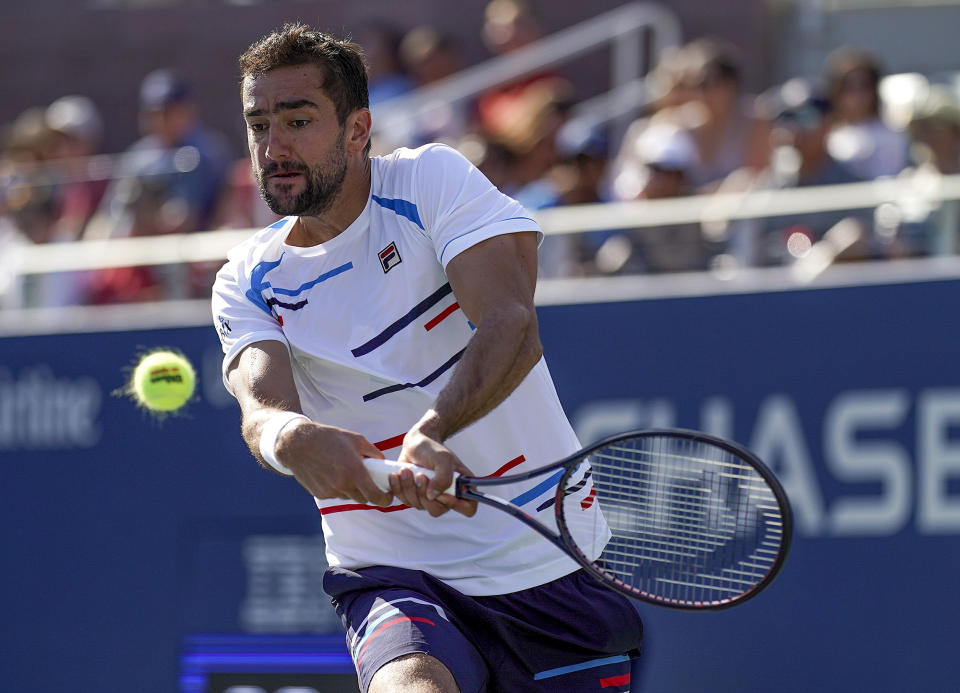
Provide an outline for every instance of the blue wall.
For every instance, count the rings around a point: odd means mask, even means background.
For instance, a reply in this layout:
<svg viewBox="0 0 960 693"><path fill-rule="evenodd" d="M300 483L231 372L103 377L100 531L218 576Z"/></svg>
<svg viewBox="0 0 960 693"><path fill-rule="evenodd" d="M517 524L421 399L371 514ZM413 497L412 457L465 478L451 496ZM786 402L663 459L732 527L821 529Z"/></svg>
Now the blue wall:
<svg viewBox="0 0 960 693"><path fill-rule="evenodd" d="M767 591L739 608L713 614L690 614L644 606L649 645L641 679L645 693L865 690L873 691L944 690L955 686L954 629L960 621L960 598L953 587L960 560L960 387L956 351L960 329L951 318L960 281L593 305L541 307L541 333L561 398L585 442L617 430L656 424L711 430L749 445L781 475L797 513L797 537L785 570ZM198 634L321 632L337 628L317 585L322 566L318 516L310 498L294 483L257 468L240 439L238 409L219 384L218 346L212 327L0 339L0 533L3 561L0 573L0 693L177 691L185 637ZM178 346L201 368L201 389L186 415L157 423L111 391L120 388L137 350L160 345Z"/></svg>

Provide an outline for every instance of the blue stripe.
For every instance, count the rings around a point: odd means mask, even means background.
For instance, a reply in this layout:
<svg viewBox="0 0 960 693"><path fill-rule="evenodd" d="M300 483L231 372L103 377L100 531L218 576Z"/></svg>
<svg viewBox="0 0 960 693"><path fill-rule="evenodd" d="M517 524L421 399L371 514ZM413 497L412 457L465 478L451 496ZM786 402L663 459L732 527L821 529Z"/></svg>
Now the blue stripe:
<svg viewBox="0 0 960 693"><path fill-rule="evenodd" d="M566 470L561 468L559 471L547 479L531 489L510 501L515 505L521 506L538 497L551 487L556 485Z"/></svg>
<svg viewBox="0 0 960 693"><path fill-rule="evenodd" d="M408 219L417 225L421 230L425 230L419 216L417 208L414 203L401 199L382 198L372 194L371 198L379 205L394 212L399 215Z"/></svg>
<svg viewBox="0 0 960 693"><path fill-rule="evenodd" d="M445 244L440 254L440 261L442 264L444 254L446 251L448 246L455 241L467 235L486 228L486 226L484 226L461 234L453 238ZM523 219L528 220L536 224L534 220L528 217L513 217L505 219L499 220L490 223L498 223L513 220L518 220Z"/></svg>
<svg viewBox="0 0 960 693"><path fill-rule="evenodd" d="M540 680L557 676L564 674L621 662L629 661L630 658L626 655L619 655L591 661L548 670L534 674L534 680Z"/></svg>
<svg viewBox="0 0 960 693"><path fill-rule="evenodd" d="M287 223L288 219L287 218L283 218L265 228L271 229L275 229L283 227Z"/></svg>
<svg viewBox="0 0 960 693"><path fill-rule="evenodd" d="M289 296L295 296L312 287L330 278L353 268L352 262L348 262L323 274L311 281L303 284L298 288L293 290L273 287L273 293Z"/></svg>
<svg viewBox="0 0 960 693"><path fill-rule="evenodd" d="M251 271L250 278L250 288L245 293L246 297L258 307L269 315L273 315L271 309L262 295L263 290L270 287L270 283L264 280L264 276L270 271L280 265L283 255L275 261L262 261L256 264Z"/></svg>
<svg viewBox="0 0 960 693"><path fill-rule="evenodd" d="M378 335L351 351L353 357L360 357L372 351L382 345L393 336L406 327L445 297L453 291L448 282L442 286L429 296L417 304L406 314L390 325Z"/></svg>

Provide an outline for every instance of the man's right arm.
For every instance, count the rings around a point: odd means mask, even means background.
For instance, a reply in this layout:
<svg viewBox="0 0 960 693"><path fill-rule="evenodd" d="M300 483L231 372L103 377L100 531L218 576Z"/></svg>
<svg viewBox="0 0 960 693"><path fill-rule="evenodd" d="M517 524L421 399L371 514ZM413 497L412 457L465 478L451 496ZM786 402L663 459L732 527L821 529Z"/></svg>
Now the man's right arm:
<svg viewBox="0 0 960 693"><path fill-rule="evenodd" d="M316 498L344 498L377 505L388 505L392 499L391 493L380 491L373 483L360 461L365 457L383 458L382 453L361 435L347 430L297 418L282 428L274 449L276 458L293 473L297 481ZM242 435L255 458L268 468L260 453L260 438L265 424L272 417L290 412L303 413L294 380L286 344L278 341L260 341L245 347L227 369L227 379L240 405L242 414Z"/></svg>

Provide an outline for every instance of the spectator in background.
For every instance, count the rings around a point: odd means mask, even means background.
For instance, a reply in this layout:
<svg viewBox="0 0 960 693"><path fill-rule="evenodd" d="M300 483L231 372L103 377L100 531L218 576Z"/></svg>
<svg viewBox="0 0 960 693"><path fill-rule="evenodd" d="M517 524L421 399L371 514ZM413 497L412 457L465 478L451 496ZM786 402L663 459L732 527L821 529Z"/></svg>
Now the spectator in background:
<svg viewBox="0 0 960 693"><path fill-rule="evenodd" d="M648 98L643 115L628 126L616 155L609 168L609 185L612 199L626 201L638 199L647 180L646 162L641 158L642 147L638 145L646 129L657 123L669 124L675 128L683 120L681 109L692 101L694 93L686 78L684 67L686 55L681 47L666 52L645 79Z"/></svg>
<svg viewBox="0 0 960 693"><path fill-rule="evenodd" d="M775 189L802 186L831 185L855 182L859 180L844 164L836 160L828 150L827 139L831 127L829 99L818 92L814 84L796 77L769 91L762 99L772 123L771 136L772 156L766 184ZM839 210L769 218L762 221L762 239L758 262L764 265L789 263L806 255L814 243L820 241L833 226L846 219L846 224L856 223L863 234L871 223L872 210Z"/></svg>
<svg viewBox="0 0 960 693"><path fill-rule="evenodd" d="M107 187L107 178L91 158L100 154L103 131L102 119L94 102L86 96L72 95L59 98L46 109L45 116L46 125L56 135L52 156L58 169L59 184L58 189L59 212L52 235L58 240L75 241L81 237L87 224L99 206Z"/></svg>
<svg viewBox="0 0 960 693"><path fill-rule="evenodd" d="M18 276L16 265L11 262L16 259L15 249L20 246L57 242L56 223L60 208L58 196L59 175L57 167L51 163L57 149L57 134L47 126L44 107L32 107L21 113L5 132L0 157L0 276L0 305L9 308L62 306L76 302L78 298L73 278L61 273Z"/></svg>
<svg viewBox="0 0 960 693"><path fill-rule="evenodd" d="M909 123L909 132L912 139L919 172L924 172L935 176L960 174L960 104L952 91L942 85L933 85L924 99L916 106ZM960 203L956 199L931 204L924 220L905 224L904 234L911 249L917 254L945 255L960 252Z"/></svg>
<svg viewBox="0 0 960 693"><path fill-rule="evenodd" d="M559 192L549 174L558 163L557 135L565 121L569 86L557 79L539 81L526 87L513 98L503 104L496 117L488 123L488 136L491 141L502 146L508 151L511 164L509 171L510 179L502 189L530 211L555 206L559 200ZM568 274L574 261L569 237L549 235L541 245L539 255L541 277L553 277Z"/></svg>
<svg viewBox="0 0 960 693"><path fill-rule="evenodd" d="M531 8L521 0L492 0L485 8L482 36L487 47L496 55L503 55L524 47L540 39L543 33L538 19ZM534 88L544 82L555 82L558 78L557 73L545 70L527 76L487 91L478 97L476 107L480 131L485 135L496 132L518 107L517 102L523 100L528 89Z"/></svg>
<svg viewBox="0 0 960 693"><path fill-rule="evenodd" d="M832 156L826 144L831 127L829 100L816 92L814 85L800 78L794 78L765 94L764 102L771 121L771 148L773 152L770 169L776 187L786 187L812 185L827 185L852 182L859 180L847 167Z"/></svg>
<svg viewBox="0 0 960 693"><path fill-rule="evenodd" d="M770 155L768 123L755 111L754 100L743 93L741 68L735 49L722 41L706 38L691 42L683 48L681 60L683 78L691 98L677 113L678 121L692 136L697 148L697 160L687 172L687 180L692 190L709 191L722 187L748 188L750 180L768 166ZM736 182L729 177L736 173L741 180Z"/></svg>
<svg viewBox="0 0 960 693"><path fill-rule="evenodd" d="M87 238L136 236L194 232L212 228L217 208L233 159L223 135L208 128L202 123L186 83L173 71L162 69L149 73L142 82L140 92L140 126L144 136L124 153L121 175L109 188L97 216L89 223ZM122 268L98 272L92 290L92 300L96 303L204 296L212 284L213 274L208 271L185 274L182 267Z"/></svg>
<svg viewBox="0 0 960 693"><path fill-rule="evenodd" d="M36 107L25 110L9 127L4 138L2 160L0 164L3 184L2 213L28 241L34 243L45 243L51 240L57 210L56 191L57 178L56 171L47 164L56 148L56 134L46 125L45 108Z"/></svg>
<svg viewBox="0 0 960 693"><path fill-rule="evenodd" d="M879 177L897 175L908 163L908 141L904 134L892 130L881 120L879 86L881 71L878 63L870 54L857 49L846 47L834 51L827 59L824 70L829 92L831 127L828 137L828 147L832 156L861 180L871 180Z"/></svg>
<svg viewBox="0 0 960 693"><path fill-rule="evenodd" d="M603 274L656 273L703 270L707 268L709 246L698 223L656 227L645 227L632 231L610 234L596 253L593 264L596 272ZM659 120L647 127L631 144L634 150L629 159L631 168L619 174L632 177L631 188L636 190L634 200L658 200L691 195L690 172L696 169L699 159L696 143L689 131L669 121Z"/></svg>
<svg viewBox="0 0 960 693"><path fill-rule="evenodd" d="M364 49L364 56L368 71L369 99L371 109L375 114L377 104L381 103L405 94L414 87L413 81L405 71L400 60L399 51L401 33L390 25L380 22L365 24L359 31L356 40Z"/></svg>
<svg viewBox="0 0 960 693"><path fill-rule="evenodd" d="M400 60L406 71L412 78L417 87L426 86L453 75L462 68L462 58L453 41L432 26L419 26L409 31L402 39L399 49Z"/></svg>
<svg viewBox="0 0 960 693"><path fill-rule="evenodd" d="M638 142L648 127L656 123L669 123L686 131L695 143L696 156L686 173L686 185L691 192L711 192L722 188L747 189L755 177L768 166L770 158L769 124L756 109L752 100L742 92L741 72L734 48L716 39L705 38L694 41L664 56L646 80L652 102L646 114L628 128L617 156L611 168L611 183L615 199L636 199L643 183L644 162L637 160Z"/></svg>
<svg viewBox="0 0 960 693"><path fill-rule="evenodd" d="M915 145L920 164L929 164L938 172L944 175L960 174L960 106L957 99L949 89L940 85L933 85L924 99L916 107L909 124L909 133Z"/></svg>
<svg viewBox="0 0 960 693"><path fill-rule="evenodd" d="M399 50L401 64L413 80L416 88L427 87L455 74L462 66L461 55L452 41L431 26L419 26L409 31L402 39ZM420 114L410 141L403 144L411 147L437 141L452 143L460 137L468 127L470 118L468 104L461 103L439 104Z"/></svg>

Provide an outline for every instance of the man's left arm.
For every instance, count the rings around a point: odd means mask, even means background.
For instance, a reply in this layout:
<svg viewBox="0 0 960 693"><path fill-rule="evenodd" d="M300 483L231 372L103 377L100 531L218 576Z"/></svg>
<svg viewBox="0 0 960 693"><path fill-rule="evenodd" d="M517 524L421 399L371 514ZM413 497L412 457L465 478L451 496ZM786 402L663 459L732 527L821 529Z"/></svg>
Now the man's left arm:
<svg viewBox="0 0 960 693"><path fill-rule="evenodd" d="M439 494L451 484L453 470L465 474L471 473L443 443L450 436L487 414L509 396L541 358L542 352L534 303L537 267L537 231L497 235L465 250L449 261L446 268L448 279L461 308L476 329L455 371L430 410L407 432L399 459L435 469L435 478L419 487L413 475L408 472L393 476L390 490L405 503L436 516L452 509L469 516L476 512L476 503Z"/></svg>

